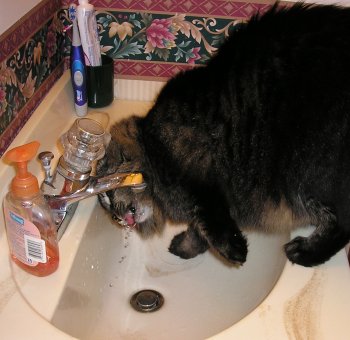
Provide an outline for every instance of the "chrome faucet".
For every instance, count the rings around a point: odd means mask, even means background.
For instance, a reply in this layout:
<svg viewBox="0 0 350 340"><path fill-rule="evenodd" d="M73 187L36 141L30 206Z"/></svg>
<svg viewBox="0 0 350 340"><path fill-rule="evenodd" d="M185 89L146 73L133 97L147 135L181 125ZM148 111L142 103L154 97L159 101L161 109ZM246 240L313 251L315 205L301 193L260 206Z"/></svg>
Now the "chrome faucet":
<svg viewBox="0 0 350 340"><path fill-rule="evenodd" d="M107 191L122 187L129 186L136 192L142 191L146 186L140 173L117 173L102 177L94 176L96 162L104 156L106 148L110 140L110 135L104 129L101 124L94 120L87 118L80 118L75 121L73 125L60 139L64 149L64 153L60 158L56 170L51 175L51 162L54 156L52 152L46 151L39 154L39 158L45 171L45 178L41 187L45 198L51 208L58 233L58 238L61 238L71 219L77 207L77 203L81 200Z"/></svg>

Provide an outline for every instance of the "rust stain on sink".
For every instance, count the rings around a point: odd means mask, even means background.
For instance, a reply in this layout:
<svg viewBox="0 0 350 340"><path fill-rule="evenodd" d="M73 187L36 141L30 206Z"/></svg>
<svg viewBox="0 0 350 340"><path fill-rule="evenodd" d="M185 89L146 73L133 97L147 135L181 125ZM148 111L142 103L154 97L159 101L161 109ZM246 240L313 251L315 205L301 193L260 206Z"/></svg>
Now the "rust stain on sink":
<svg viewBox="0 0 350 340"><path fill-rule="evenodd" d="M322 336L319 331L319 327L320 313L322 301L322 295L325 279L325 275L322 269L315 269L311 278L305 286L301 289L297 295L286 301L284 309L284 321L289 340L321 340Z"/></svg>

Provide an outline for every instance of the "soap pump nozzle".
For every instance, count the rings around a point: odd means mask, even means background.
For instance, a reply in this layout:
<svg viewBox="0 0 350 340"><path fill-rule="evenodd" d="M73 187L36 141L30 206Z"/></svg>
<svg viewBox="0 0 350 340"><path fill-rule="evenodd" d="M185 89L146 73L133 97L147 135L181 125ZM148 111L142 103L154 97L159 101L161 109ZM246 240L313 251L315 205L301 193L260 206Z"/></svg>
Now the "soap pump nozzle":
<svg viewBox="0 0 350 340"><path fill-rule="evenodd" d="M14 148L9 151L5 154L5 159L12 163L16 163L17 169L16 175L13 179L11 183L11 191L13 195L19 198L28 198L33 196L39 192L39 186L37 178L27 170L27 163L35 157L41 143L34 141L33 142Z"/></svg>

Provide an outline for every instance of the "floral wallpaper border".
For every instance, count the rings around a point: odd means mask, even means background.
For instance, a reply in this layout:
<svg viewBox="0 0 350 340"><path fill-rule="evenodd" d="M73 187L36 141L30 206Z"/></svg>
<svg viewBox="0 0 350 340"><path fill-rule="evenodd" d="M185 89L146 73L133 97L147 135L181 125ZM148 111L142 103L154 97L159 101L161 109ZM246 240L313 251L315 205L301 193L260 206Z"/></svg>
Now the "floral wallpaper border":
<svg viewBox="0 0 350 340"><path fill-rule="evenodd" d="M61 7L61 0L47 0L41 2L36 6L29 12L6 31L0 35L0 62L9 57L13 53L32 35L36 32L46 23L48 19L52 17L53 13L57 12Z"/></svg>
<svg viewBox="0 0 350 340"><path fill-rule="evenodd" d="M18 133L29 119L31 115L52 87L56 82L62 75L64 70L62 62L61 67L57 67L50 76L40 87L33 95L31 99L18 113L15 118L10 122L5 130L1 135L0 140L0 156L2 156Z"/></svg>
<svg viewBox="0 0 350 340"><path fill-rule="evenodd" d="M62 33L63 23L58 19L58 14L61 8L61 1L55 0L44 0L6 32L0 36L0 156L4 153L12 141L30 117L32 113L58 78L62 75L64 63L63 47L65 38Z"/></svg>
<svg viewBox="0 0 350 340"><path fill-rule="evenodd" d="M265 11L275 2L270 0L262 1L198 0L121 0L117 1L109 0L89 0L95 6L102 51L115 59L115 68L114 73L116 78L166 80L182 70L188 69L194 65L204 64L217 49L227 35L255 13ZM68 6L71 1L64 0L63 5ZM69 56L69 42L66 51L66 56Z"/></svg>

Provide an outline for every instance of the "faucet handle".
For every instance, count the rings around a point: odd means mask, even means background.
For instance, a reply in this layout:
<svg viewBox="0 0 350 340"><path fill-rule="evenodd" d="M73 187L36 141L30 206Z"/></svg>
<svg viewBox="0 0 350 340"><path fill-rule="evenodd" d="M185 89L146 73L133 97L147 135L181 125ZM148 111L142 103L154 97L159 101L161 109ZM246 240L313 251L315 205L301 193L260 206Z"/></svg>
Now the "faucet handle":
<svg viewBox="0 0 350 340"><path fill-rule="evenodd" d="M51 161L54 157L54 155L52 152L48 151L42 151L38 156L39 159L44 169L45 173L45 182L50 183L51 183L52 179L52 177L50 173L51 167Z"/></svg>
<svg viewBox="0 0 350 340"><path fill-rule="evenodd" d="M49 166L51 162L51 161L54 157L54 154L52 152L48 151L42 151L38 156L39 160L42 162L43 166Z"/></svg>

